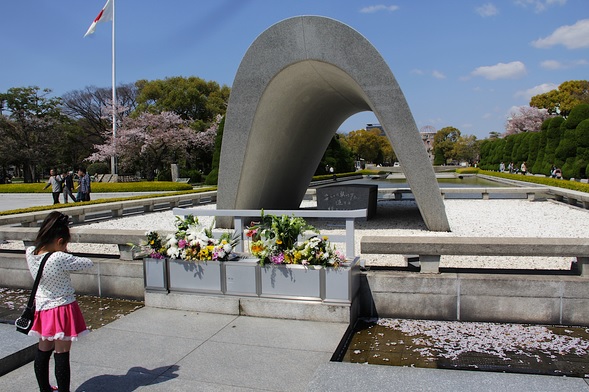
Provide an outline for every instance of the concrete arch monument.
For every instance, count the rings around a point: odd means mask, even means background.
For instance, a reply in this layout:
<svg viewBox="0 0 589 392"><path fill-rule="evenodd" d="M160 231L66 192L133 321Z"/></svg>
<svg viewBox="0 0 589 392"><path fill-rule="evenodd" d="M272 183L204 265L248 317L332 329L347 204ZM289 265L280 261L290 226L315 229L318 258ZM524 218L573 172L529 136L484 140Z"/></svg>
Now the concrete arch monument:
<svg viewBox="0 0 589 392"><path fill-rule="evenodd" d="M377 50L360 34L348 26L332 19L314 16L301 16L284 20L270 27L257 38L247 51L238 69L231 92L225 123L220 161L217 204L219 209L297 209L327 146L340 125L350 116L363 111L374 112L392 144L409 183L424 221L430 230L449 231L449 224L436 178L406 100L391 71Z"/></svg>

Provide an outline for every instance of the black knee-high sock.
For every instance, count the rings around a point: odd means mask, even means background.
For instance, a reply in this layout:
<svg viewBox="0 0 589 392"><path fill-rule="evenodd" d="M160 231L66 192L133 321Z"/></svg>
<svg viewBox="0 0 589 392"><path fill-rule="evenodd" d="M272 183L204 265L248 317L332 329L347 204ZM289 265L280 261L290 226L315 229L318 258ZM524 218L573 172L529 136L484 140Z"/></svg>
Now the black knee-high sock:
<svg viewBox="0 0 589 392"><path fill-rule="evenodd" d="M46 392L51 391L51 388L49 380L49 363L51 355L53 350L47 351L42 351L38 349L35 356L34 364L34 368L37 381L41 392Z"/></svg>
<svg viewBox="0 0 589 392"><path fill-rule="evenodd" d="M69 352L65 352L63 353L54 353L55 367L55 376L57 381L58 387L59 392L70 392L70 369Z"/></svg>

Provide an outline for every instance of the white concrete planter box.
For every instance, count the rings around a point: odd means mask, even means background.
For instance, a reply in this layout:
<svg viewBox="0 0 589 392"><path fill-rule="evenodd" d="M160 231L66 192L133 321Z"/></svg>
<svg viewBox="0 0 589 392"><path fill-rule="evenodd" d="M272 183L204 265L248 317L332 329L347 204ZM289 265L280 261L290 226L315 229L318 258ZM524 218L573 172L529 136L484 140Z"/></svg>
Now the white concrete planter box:
<svg viewBox="0 0 589 392"><path fill-rule="evenodd" d="M258 296L260 283L259 282L259 259L243 259L238 261L227 261L222 263L224 275L223 279L224 283L223 292L228 295L251 296Z"/></svg>
<svg viewBox="0 0 589 392"><path fill-rule="evenodd" d="M351 303L359 288L360 282L360 271L359 258L356 258L350 262L340 265L339 268L325 268L324 280L325 290L323 297L324 302L347 303Z"/></svg>
<svg viewBox="0 0 589 392"><path fill-rule="evenodd" d="M168 286L170 291L202 292L216 294L222 294L221 262L217 261L188 261L176 259L168 259Z"/></svg>
<svg viewBox="0 0 589 392"><path fill-rule="evenodd" d="M321 276L323 271L323 267L315 266L289 265L267 265L260 268L261 278L261 297L286 298L314 300L321 300Z"/></svg>
<svg viewBox="0 0 589 392"><path fill-rule="evenodd" d="M145 289L149 290L160 291L168 291L167 267L166 263L166 259L148 258L144 258L144 283Z"/></svg>
<svg viewBox="0 0 589 392"><path fill-rule="evenodd" d="M261 297L282 298L287 298L301 300L317 300L325 302L342 303L351 303L359 286L359 259L355 258L352 262L345 263L337 268L316 266L288 265L268 265L260 268Z"/></svg>
<svg viewBox="0 0 589 392"><path fill-rule="evenodd" d="M287 265L274 265L260 266L257 259L244 259L237 261L201 261L197 262L174 259L144 259L145 289L152 291L189 292L233 296L273 298L312 301L329 303L350 304L358 291L360 270L358 257L351 262L345 263L337 268L317 266Z"/></svg>

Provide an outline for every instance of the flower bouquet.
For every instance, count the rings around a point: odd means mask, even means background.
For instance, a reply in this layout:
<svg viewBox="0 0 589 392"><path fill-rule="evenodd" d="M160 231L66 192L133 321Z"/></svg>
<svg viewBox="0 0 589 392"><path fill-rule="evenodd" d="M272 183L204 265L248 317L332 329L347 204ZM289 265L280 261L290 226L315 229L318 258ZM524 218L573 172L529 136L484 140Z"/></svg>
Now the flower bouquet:
<svg viewBox="0 0 589 392"><path fill-rule="evenodd" d="M212 227L206 228L199 224L198 218L191 215L183 217L176 217L175 225L177 229L175 233L166 235L165 242L156 231L146 232L147 246L151 249L150 258L163 258L167 257L178 259L193 261L208 261L212 260L221 261L225 261L229 260L236 245L239 239L237 235L232 236L228 233L224 233L218 238L214 238L212 231Z"/></svg>
<svg viewBox="0 0 589 392"><path fill-rule="evenodd" d="M248 227L246 231L246 236L251 239L250 252L260 259L260 265L273 264L294 264L331 266L336 267L345 260L345 256L327 241L327 237L314 236L304 241L298 240L306 231L319 232L316 228L308 224L303 218L297 217L266 215L262 214L260 222Z"/></svg>
<svg viewBox="0 0 589 392"><path fill-rule="evenodd" d="M147 249L148 254L149 253L148 257L156 259L164 259L165 257L166 249L163 245L161 237L159 233L155 231L145 232L147 242L142 246Z"/></svg>

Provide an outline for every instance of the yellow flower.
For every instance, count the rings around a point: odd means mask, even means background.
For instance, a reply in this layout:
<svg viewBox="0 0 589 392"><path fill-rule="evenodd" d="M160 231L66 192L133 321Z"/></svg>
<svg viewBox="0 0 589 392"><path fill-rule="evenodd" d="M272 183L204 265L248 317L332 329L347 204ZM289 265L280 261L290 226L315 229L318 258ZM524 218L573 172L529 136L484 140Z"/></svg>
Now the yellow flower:
<svg viewBox="0 0 589 392"><path fill-rule="evenodd" d="M209 252L210 251L206 248L208 247L202 247L198 254L198 259L203 260L208 260Z"/></svg>
<svg viewBox="0 0 589 392"><path fill-rule="evenodd" d="M251 250L254 254L262 252L265 248L264 247L261 243L253 243L251 246Z"/></svg>
<svg viewBox="0 0 589 392"><path fill-rule="evenodd" d="M280 245L284 242L280 239L277 239L276 242L276 244Z"/></svg>

